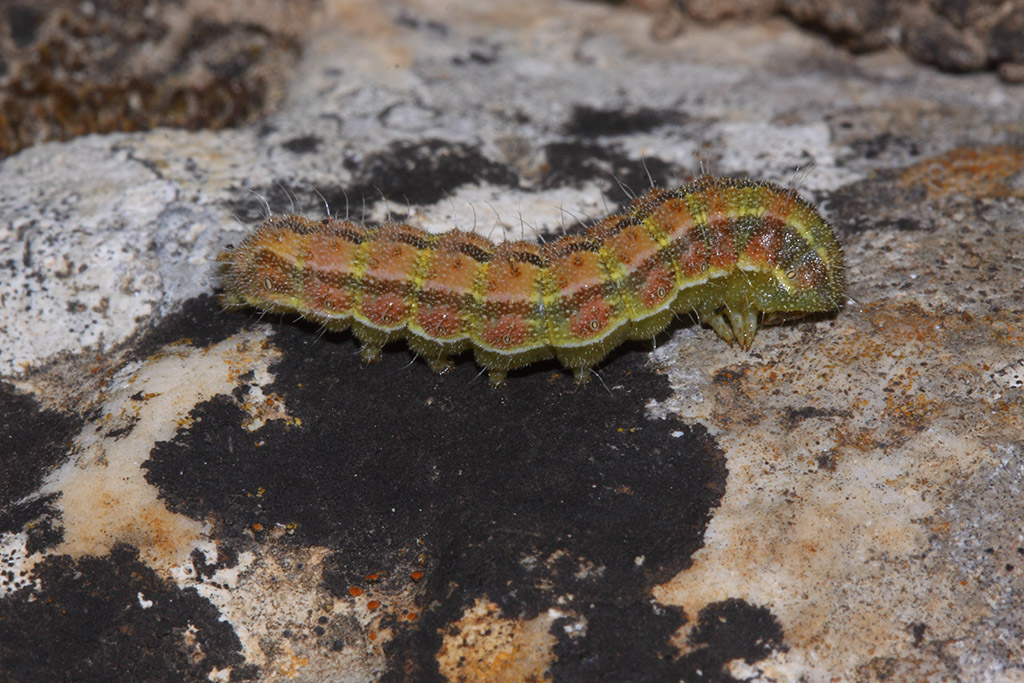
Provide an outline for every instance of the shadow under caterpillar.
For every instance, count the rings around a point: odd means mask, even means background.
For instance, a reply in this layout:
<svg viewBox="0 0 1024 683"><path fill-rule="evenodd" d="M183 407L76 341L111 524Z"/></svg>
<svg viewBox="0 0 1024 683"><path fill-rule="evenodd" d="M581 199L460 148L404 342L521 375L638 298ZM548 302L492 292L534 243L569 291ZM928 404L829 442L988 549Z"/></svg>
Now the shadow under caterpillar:
<svg viewBox="0 0 1024 683"><path fill-rule="evenodd" d="M842 251L828 222L794 191L768 182L703 176L677 189L653 189L633 201L627 212L606 217L579 235L564 236L543 245L519 241L494 243L484 237L455 229L438 235L398 222L369 228L339 218L310 219L295 215L271 216L239 245L222 253L222 304L229 309L249 307L268 312L295 313L337 332L349 328L361 342L364 361L378 360L383 344L402 338L439 373L451 366L450 357L471 348L493 384L500 385L510 370L553 357L573 371L578 383L588 380L591 368L626 339L647 339L662 331L677 314L691 313L728 342L749 350L758 327L805 314L837 310L842 300L844 267Z"/></svg>

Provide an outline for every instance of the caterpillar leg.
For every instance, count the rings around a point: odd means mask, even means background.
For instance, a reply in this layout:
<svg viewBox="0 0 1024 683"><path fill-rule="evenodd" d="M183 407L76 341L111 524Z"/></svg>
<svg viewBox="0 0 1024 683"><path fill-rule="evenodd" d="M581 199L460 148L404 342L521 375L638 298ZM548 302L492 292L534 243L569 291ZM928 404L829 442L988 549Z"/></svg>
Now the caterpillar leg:
<svg viewBox="0 0 1024 683"><path fill-rule="evenodd" d="M590 367L578 367L572 369L573 371L575 383L581 385L589 382L592 372Z"/></svg>
<svg viewBox="0 0 1024 683"><path fill-rule="evenodd" d="M732 310L726 310L706 318L705 321L720 337L731 345L735 341L744 350L749 350L755 337L759 324L759 315L757 311L751 310L736 311Z"/></svg>
<svg viewBox="0 0 1024 683"><path fill-rule="evenodd" d="M381 361L382 346L364 342L360 350L361 360L365 363L375 363Z"/></svg>
<svg viewBox="0 0 1024 683"><path fill-rule="evenodd" d="M361 358L364 363L375 363L380 361L383 347L388 343L400 337L401 330L384 331L355 320L351 327L354 335L361 344Z"/></svg>
<svg viewBox="0 0 1024 683"><path fill-rule="evenodd" d="M449 371L453 366L452 360L446 356L439 356L441 357L432 358L427 361L432 371L438 374L443 374Z"/></svg>

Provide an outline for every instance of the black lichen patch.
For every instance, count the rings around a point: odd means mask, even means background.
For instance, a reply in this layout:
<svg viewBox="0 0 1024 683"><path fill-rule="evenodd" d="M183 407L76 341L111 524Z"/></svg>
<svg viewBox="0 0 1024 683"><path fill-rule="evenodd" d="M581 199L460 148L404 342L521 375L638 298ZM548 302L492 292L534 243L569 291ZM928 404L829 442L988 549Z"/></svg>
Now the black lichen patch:
<svg viewBox="0 0 1024 683"><path fill-rule="evenodd" d="M395 19L396 25L401 27L430 33L439 38L447 37L450 33L450 29L446 24L436 21L421 18L409 12L402 11Z"/></svg>
<svg viewBox="0 0 1024 683"><path fill-rule="evenodd" d="M238 189L239 200L228 202L227 208L243 222L254 223L265 219L265 211L316 214L322 215L328 210L334 215L348 216L359 223L365 210L383 199L388 202L392 220L402 220L408 205L429 205L444 199L464 185L486 183L506 187L519 187L518 175L511 166L488 159L476 146L432 139L419 142L397 142L382 150L363 158L345 159L345 166L354 172L354 179L346 186L323 186L292 179L288 184L277 183L262 187ZM302 151L302 145L296 150L293 141L284 145L290 151ZM265 203L252 200L254 191Z"/></svg>
<svg viewBox="0 0 1024 683"><path fill-rule="evenodd" d="M17 533L23 531L27 532L26 553L30 555L54 547L63 541L63 528L61 524L61 516L56 504L57 494L51 494L43 497L8 505L0 515L0 533ZM5 577L0 576L0 585Z"/></svg>
<svg viewBox="0 0 1024 683"><path fill-rule="evenodd" d="M928 214L921 209L926 205L927 195L922 187L906 187L900 180L898 172L890 170L880 170L867 179L844 186L831 193L826 202L832 224L841 237L854 235L871 230L907 230L932 231L931 221L921 217Z"/></svg>
<svg viewBox="0 0 1024 683"><path fill-rule="evenodd" d="M36 40L39 27L42 20L42 12L35 8L29 6L13 4L5 7L5 13L11 37L16 47L21 48L26 47Z"/></svg>
<svg viewBox="0 0 1024 683"><path fill-rule="evenodd" d="M513 167L488 159L476 146L433 139L414 143L402 142L394 143L387 149L360 160L346 159L346 166L357 172L357 180L346 192L347 199L357 208L362 202L372 203L383 197L396 204L396 209L400 210L406 202L416 205L431 204L443 199L463 185L485 183L508 187L518 187L518 177ZM344 197L325 196L332 205L343 205Z"/></svg>
<svg viewBox="0 0 1024 683"><path fill-rule="evenodd" d="M825 418L836 418L851 419L852 415L849 411L826 408L810 405L812 406L790 407L785 408L783 418L783 423L788 429L792 429L796 427L803 421L808 419Z"/></svg>
<svg viewBox="0 0 1024 683"><path fill-rule="evenodd" d="M25 589L0 603L0 671L6 681L164 681L205 680L212 671L232 667L231 680L253 680L258 672L255 667L244 665L239 641L228 623L220 621L218 611L192 589L181 590L157 577L151 569L139 562L135 549L119 545L106 558L56 556L45 559L32 572L42 587L36 592Z"/></svg>
<svg viewBox="0 0 1024 683"><path fill-rule="evenodd" d="M306 154L313 153L317 151L322 141L317 135L306 135L293 138L283 143L282 147L291 152L297 154Z"/></svg>
<svg viewBox="0 0 1024 683"><path fill-rule="evenodd" d="M138 360L143 360L160 351L168 345L178 343L186 343L192 346L203 347L218 342L239 331L248 323L255 322L255 317L247 320L245 316L229 314L222 309L215 295L205 294L186 301L180 310L165 317L155 326L149 330L132 346L132 358Z"/></svg>
<svg viewBox="0 0 1024 683"><path fill-rule="evenodd" d="M925 229L925 226L917 219L909 217L903 217L895 220L892 225L897 231L917 231Z"/></svg>
<svg viewBox="0 0 1024 683"><path fill-rule="evenodd" d="M908 626L907 630L910 632L913 638L913 643L915 647L919 647L924 641L924 636L928 629L927 623L919 622L914 622Z"/></svg>
<svg viewBox="0 0 1024 683"><path fill-rule="evenodd" d="M893 152L901 153L906 151L914 155L917 151L915 141L907 136L899 136L886 132L879 135L855 139L849 144L855 158L864 159L877 159Z"/></svg>
<svg viewBox="0 0 1024 683"><path fill-rule="evenodd" d="M501 55L502 50L500 44L492 43L481 41L474 41L468 49L461 53L456 55L451 58L451 63L456 66L481 66L486 67L491 65L498 61Z"/></svg>
<svg viewBox="0 0 1024 683"><path fill-rule="evenodd" d="M481 596L496 602L507 616L529 618L553 605L585 617L595 638L570 639L559 629L559 677L583 681L598 665L621 671L675 670L668 639L685 619L677 610L650 607L650 588L688 566L725 484L724 460L706 431L671 420L653 421L644 416L647 401L669 395L665 379L646 368L647 355L634 349L617 355L600 369L609 392L597 380L578 388L567 373L549 365L516 374L504 390L491 390L468 359L440 377L402 352L386 352L380 365L365 367L358 362L355 346L345 334L318 338L300 325L281 325L275 339L286 355L273 369L278 381L264 391L280 396L290 416L301 419L301 428L273 420L252 434L240 428L245 415L232 397L217 397L194 410L192 427L152 451L147 476L174 510L202 519L215 518L223 536L239 538L285 528L291 543L325 545L336 551L324 576L326 587L342 600L370 574L407 577L415 570L424 572L417 586L421 613L414 622L393 620L395 636L385 647L397 677L436 681L441 632Z"/></svg>
<svg viewBox="0 0 1024 683"><path fill-rule="evenodd" d="M345 159L345 166L353 172L354 178L346 185L325 186L294 179L253 188L237 188L238 199L227 203L226 208L243 222L256 223L266 218L267 211L322 215L328 212L361 222L367 208L382 200L388 201L390 220L403 221L408 206L429 205L448 198L462 186L485 183L500 187L519 188L527 184L512 165L490 159L477 146L430 139L420 142L397 142L380 151L364 157ZM609 212L625 206L653 186L666 187L679 184L684 176L675 165L656 156L637 159L629 156L616 145L569 141L549 144L543 148L544 163L535 187L541 190L598 183L608 200ZM603 216L580 217L586 224ZM305 143L297 143L301 152Z"/></svg>
<svg viewBox="0 0 1024 683"><path fill-rule="evenodd" d="M676 110L643 107L626 111L618 109L599 109L586 106L575 106L569 120L564 124L564 132L568 135L589 139L599 136L615 136L643 132L648 132L665 125L679 125L686 122L686 114Z"/></svg>
<svg viewBox="0 0 1024 683"><path fill-rule="evenodd" d="M13 502L29 494L38 487L47 471L60 462L69 449L71 438L81 430L82 422L80 418L43 408L32 396L20 392L7 382L0 382L0 450L3 476L0 476L0 517L8 513Z"/></svg>
<svg viewBox="0 0 1024 683"><path fill-rule="evenodd" d="M666 187L679 182L674 165L658 157L652 156L639 160L630 157L613 145L601 145L585 142L557 142L545 146L546 165L539 185L545 189L578 185L588 182L599 182L610 203L627 206L633 197L641 195L653 186Z"/></svg>
<svg viewBox="0 0 1024 683"><path fill-rule="evenodd" d="M561 637L555 651L557 661L552 668L553 679L560 681L627 681L639 683L645 681L680 681L683 668L676 658L677 651L668 641L687 619L680 609L658 605L647 595L629 592L626 600L598 602L584 613L587 619L587 633L583 642L576 642L566 637Z"/></svg>
<svg viewBox="0 0 1024 683"><path fill-rule="evenodd" d="M731 660L741 659L751 664L768 656L775 650L785 650L783 630L774 615L765 607L751 605L740 599L730 599L709 605L700 611L696 624L688 640L698 647L679 661L684 667L682 680L725 681L735 681L727 672L726 666Z"/></svg>
<svg viewBox="0 0 1024 683"><path fill-rule="evenodd" d="M213 563L208 562L205 553L197 548L193 550L190 557L195 575L204 580L210 579L219 571L237 566L239 553L237 549L229 544L220 544L217 549L217 561Z"/></svg>

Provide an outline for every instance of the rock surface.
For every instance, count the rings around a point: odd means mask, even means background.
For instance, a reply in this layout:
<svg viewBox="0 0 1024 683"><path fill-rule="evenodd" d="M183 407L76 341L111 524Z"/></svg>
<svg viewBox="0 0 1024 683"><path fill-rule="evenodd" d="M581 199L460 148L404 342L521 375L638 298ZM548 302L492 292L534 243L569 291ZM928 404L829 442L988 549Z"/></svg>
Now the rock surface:
<svg viewBox="0 0 1024 683"><path fill-rule="evenodd" d="M781 21L690 28L671 40L652 40L650 14L602 4L336 0L321 6L279 112L244 129L107 134L33 146L0 162L0 453L0 676L14 679L253 680L1015 680L1024 678L1024 445L1024 250L1020 237L1024 190L1024 92L987 73L951 77L889 50L857 55ZM838 315L763 329L750 353L725 346L707 329L682 320L650 345L627 345L599 367L601 381L580 387L553 364L517 372L505 390L490 389L468 359L440 378L399 346L374 367L361 366L354 340L287 319L221 312L216 302L216 254L268 211L334 212L370 222L395 217L437 232L457 225L497 239L545 237L605 215L651 184L676 185L702 163L717 173L793 183L829 217L847 251L849 301Z"/></svg>

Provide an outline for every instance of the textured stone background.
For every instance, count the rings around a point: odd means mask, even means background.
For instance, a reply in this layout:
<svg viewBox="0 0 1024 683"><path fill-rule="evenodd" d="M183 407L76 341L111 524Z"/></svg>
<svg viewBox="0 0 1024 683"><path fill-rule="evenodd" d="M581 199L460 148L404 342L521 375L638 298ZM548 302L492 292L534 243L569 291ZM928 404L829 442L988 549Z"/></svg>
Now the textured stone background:
<svg viewBox="0 0 1024 683"><path fill-rule="evenodd" d="M711 26L699 3L629 6L568 2L344 2L216 10L197 0L136 8L153 35L86 15L63 19L57 2L6 15L5 79L44 73L49 87L1 93L6 157L0 166L0 673L16 680L113 677L154 680L541 680L1018 680L1024 678L1024 515L1019 504L1024 473L1024 91L1009 82L1020 59L993 48L1020 11L1014 4L970 6L958 20L940 3L901 6L897 13L836 16L827 6L736 4L735 19ZM300 322L220 312L214 257L268 210L343 213L375 222L391 216L437 231L457 225L497 239L544 236L606 214L651 184L675 185L697 170L696 154L716 172L793 183L831 219L848 254L848 303L838 315L763 330L748 354L683 319L651 345L627 345L600 367L602 382L580 387L552 364L518 373L504 391L491 390L468 359L440 378L398 345L377 367L363 367L348 335L322 335ZM911 38L925 15L948 23L987 57L957 66L957 43L923 58ZM52 61L26 72L40 43L65 56L92 36L97 64L132 64L135 74L84 64L78 82ZM82 131L53 123L54 103L85 101L96 91L109 103L88 136L47 143ZM158 122L195 128L126 132ZM806 27L769 16L779 9Z"/></svg>

